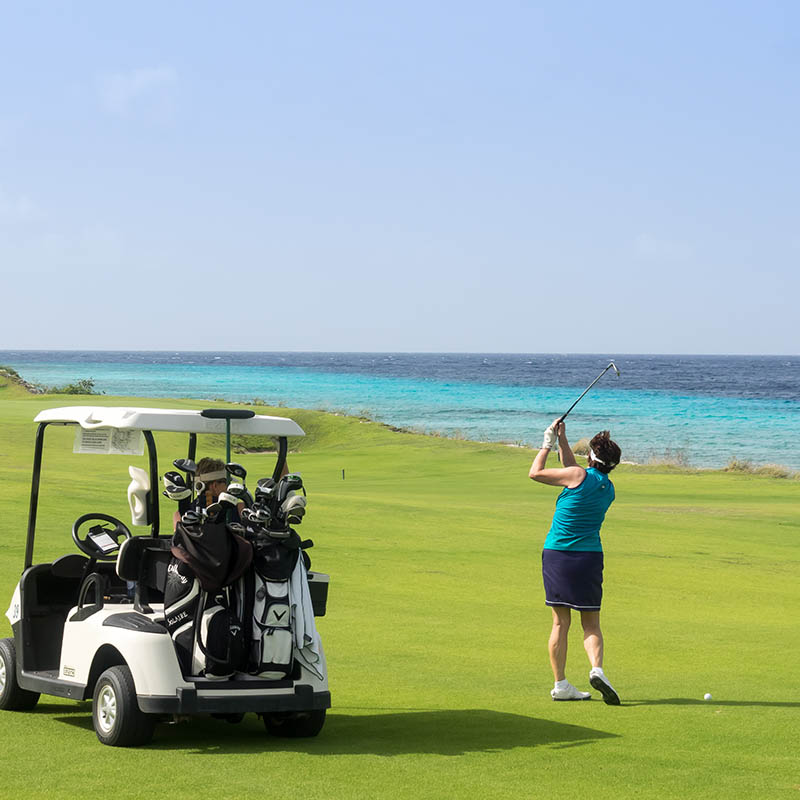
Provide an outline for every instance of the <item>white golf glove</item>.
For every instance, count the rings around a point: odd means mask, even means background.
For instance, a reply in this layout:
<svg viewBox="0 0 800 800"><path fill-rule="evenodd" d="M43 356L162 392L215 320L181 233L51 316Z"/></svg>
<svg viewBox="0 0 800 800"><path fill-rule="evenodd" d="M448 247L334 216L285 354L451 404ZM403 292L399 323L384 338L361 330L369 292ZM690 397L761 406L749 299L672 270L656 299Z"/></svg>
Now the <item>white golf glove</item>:
<svg viewBox="0 0 800 800"><path fill-rule="evenodd" d="M557 436L555 431L552 427L548 427L544 433L544 437L543 441L542 448L554 449L556 445L557 441Z"/></svg>

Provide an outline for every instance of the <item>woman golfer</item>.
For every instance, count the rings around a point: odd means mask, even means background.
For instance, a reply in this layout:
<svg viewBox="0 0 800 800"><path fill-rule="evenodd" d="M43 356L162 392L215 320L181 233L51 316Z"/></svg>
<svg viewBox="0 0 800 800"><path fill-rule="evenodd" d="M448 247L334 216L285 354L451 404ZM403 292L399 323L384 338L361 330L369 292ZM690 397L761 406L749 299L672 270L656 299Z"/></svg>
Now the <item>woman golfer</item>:
<svg viewBox="0 0 800 800"><path fill-rule="evenodd" d="M615 497L614 486L607 476L621 460L621 449L610 438L607 430L592 437L586 470L578 465L566 437L564 422L555 422L545 431L543 444L530 469L529 477L535 481L563 488L557 499L551 526L545 541L542 556L542 570L547 604L552 609L553 625L549 641L549 654L555 682L551 695L554 700L588 700L591 694L577 690L565 677L568 635L573 607L580 612L584 636L584 646L591 665L589 684L601 693L606 704L619 705L620 699L603 672L603 639L599 619L602 595L603 559L600 530L607 511ZM558 439L562 468L545 468L547 457Z"/></svg>

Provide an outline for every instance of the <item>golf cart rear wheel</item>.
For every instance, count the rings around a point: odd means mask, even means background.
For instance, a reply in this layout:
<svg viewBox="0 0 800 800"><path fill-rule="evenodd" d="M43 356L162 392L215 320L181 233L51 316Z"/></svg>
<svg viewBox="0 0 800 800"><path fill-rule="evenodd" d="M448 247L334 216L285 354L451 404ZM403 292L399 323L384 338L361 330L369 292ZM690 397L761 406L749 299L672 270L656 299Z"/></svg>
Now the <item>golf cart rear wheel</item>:
<svg viewBox="0 0 800 800"><path fill-rule="evenodd" d="M40 694L36 692L32 692L21 688L17 682L16 650L14 640L9 638L0 640L0 710L30 710L34 708L39 700Z"/></svg>
<svg viewBox="0 0 800 800"><path fill-rule="evenodd" d="M134 682L129 668L125 665L111 667L102 673L95 687L93 699L93 724L98 739L105 745L127 747L145 744L152 738L155 725L155 717L142 712L138 706Z"/></svg>
<svg viewBox="0 0 800 800"><path fill-rule="evenodd" d="M303 712L292 712L265 714L263 718L266 729L271 735L288 738L304 738L317 736L321 731L325 721L326 709L320 709Z"/></svg>

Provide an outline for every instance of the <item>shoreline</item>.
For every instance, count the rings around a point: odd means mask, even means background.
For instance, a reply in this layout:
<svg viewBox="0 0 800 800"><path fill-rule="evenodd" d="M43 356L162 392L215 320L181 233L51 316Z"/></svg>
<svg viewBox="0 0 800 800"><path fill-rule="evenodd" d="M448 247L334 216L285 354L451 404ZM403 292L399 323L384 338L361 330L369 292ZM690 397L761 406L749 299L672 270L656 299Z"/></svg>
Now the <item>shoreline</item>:
<svg viewBox="0 0 800 800"><path fill-rule="evenodd" d="M393 433L401 433L457 441L467 441L479 444L487 444L527 450L535 454L539 448L519 441L476 439L470 439L457 430L452 433L399 426L376 419L369 412L353 413L335 409L291 407L283 403L274 405L256 397L251 400L235 400L218 397L153 397L138 395L136 399L156 401L162 399L173 401L188 400L279 410L283 408L354 419L367 423L378 425ZM662 469L684 473L710 473L743 474L787 480L800 480L800 471L775 463L755 463L751 461L734 459L724 466L700 467L667 457L655 457L648 461L622 460L619 465L639 469ZM13 368L0 364L0 379L4 378L33 397L45 397L62 398L80 397L83 404L95 397L110 399L121 396L102 393L82 394L53 392L51 387L45 387L27 381ZM576 453L581 459L586 456ZM68 399L64 405L71 404Z"/></svg>

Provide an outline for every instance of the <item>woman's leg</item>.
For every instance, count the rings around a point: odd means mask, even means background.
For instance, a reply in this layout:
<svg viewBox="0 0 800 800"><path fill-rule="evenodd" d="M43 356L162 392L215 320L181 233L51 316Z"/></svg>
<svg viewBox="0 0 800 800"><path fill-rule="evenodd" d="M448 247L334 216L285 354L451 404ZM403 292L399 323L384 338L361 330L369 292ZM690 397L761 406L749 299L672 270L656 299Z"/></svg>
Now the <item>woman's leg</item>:
<svg viewBox="0 0 800 800"><path fill-rule="evenodd" d="M568 636L571 620L571 611L568 607L558 606L552 606L553 624L548 644L551 665L555 681L561 681L565 679L565 668L567 652Z"/></svg>
<svg viewBox="0 0 800 800"><path fill-rule="evenodd" d="M602 668L603 664L603 658L604 642L599 620L600 611L581 611L581 622L584 634L584 646L592 668L598 667Z"/></svg>

